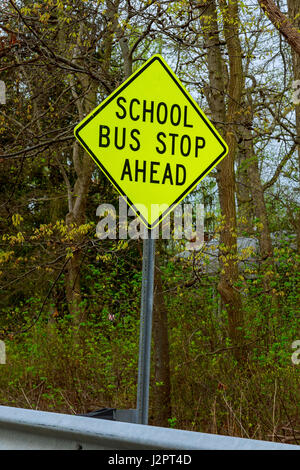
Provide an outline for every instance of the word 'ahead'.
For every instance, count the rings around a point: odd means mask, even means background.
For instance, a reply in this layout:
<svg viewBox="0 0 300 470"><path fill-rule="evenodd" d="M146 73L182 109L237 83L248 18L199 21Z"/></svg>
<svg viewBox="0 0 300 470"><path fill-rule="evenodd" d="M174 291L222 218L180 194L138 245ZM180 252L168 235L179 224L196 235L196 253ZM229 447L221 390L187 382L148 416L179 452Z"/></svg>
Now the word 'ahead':
<svg viewBox="0 0 300 470"><path fill-rule="evenodd" d="M132 75L75 128L76 137L116 188L126 199L128 203L148 228L153 229L199 182L227 154L227 146L216 130L160 55L155 55ZM155 218L151 217L151 211L145 210L155 203L167 208Z"/></svg>

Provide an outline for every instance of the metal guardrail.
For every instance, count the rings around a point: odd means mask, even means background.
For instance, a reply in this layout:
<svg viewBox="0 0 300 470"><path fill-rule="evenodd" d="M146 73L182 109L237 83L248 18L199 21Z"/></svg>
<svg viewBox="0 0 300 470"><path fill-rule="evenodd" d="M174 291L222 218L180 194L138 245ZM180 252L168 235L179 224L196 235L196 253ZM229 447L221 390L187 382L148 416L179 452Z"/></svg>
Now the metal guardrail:
<svg viewBox="0 0 300 470"><path fill-rule="evenodd" d="M141 450L145 449L164 450L172 449L183 450L300 450L300 446L261 441L179 430L144 425L97 419L86 417L0 406L0 450L74 450L78 449L97 450Z"/></svg>

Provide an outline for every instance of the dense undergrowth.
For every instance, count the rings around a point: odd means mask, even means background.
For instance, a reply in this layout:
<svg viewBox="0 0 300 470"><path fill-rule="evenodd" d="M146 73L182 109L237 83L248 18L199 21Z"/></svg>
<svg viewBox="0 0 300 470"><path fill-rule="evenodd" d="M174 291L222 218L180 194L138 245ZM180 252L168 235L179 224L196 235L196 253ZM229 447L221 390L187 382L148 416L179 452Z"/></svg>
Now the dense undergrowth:
<svg viewBox="0 0 300 470"><path fill-rule="evenodd" d="M217 292L217 278L204 276L191 287L185 287L186 280L194 274L187 261L168 261L162 267L166 303L168 308L170 352L172 414L169 419L169 425L176 428L261 439L299 443L300 399L300 365L292 363L292 343L300 338L299 283L298 259L290 248L277 249L277 270L271 294L263 295L263 276L258 272L250 279L241 278L241 288L244 292L244 331L246 350L244 361L238 365L233 356L228 334L226 315ZM86 309L86 320L75 328L68 314L52 316L44 312L33 326L21 334L11 335L7 342L7 364L1 366L0 385L0 402L4 405L77 414L104 407L131 408L136 407L136 391L139 329L139 298L140 276L138 272L129 280L124 278L123 294L114 292L114 283L108 281L121 273L115 265L115 271L105 278L112 290L101 306L96 301ZM150 402L150 424L154 424L151 396L159 384L154 383L152 370ZM100 274L93 264L89 266L90 282ZM108 310L109 299L119 297L119 302L115 304L113 314ZM32 302L32 309L39 310L39 302ZM104 287L99 280L98 291ZM131 288L130 302L127 294Z"/></svg>

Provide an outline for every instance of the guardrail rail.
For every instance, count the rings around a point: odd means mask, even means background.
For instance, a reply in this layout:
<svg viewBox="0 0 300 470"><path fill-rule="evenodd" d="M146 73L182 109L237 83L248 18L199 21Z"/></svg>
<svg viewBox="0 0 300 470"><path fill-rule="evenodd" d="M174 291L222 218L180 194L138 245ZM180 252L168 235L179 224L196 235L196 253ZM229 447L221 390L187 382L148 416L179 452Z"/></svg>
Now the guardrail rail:
<svg viewBox="0 0 300 470"><path fill-rule="evenodd" d="M74 450L78 449L97 450L126 450L130 449L141 450L145 449L166 450L170 449L189 450L300 450L300 446L210 434L165 428L79 416L10 407L0 406L0 450Z"/></svg>

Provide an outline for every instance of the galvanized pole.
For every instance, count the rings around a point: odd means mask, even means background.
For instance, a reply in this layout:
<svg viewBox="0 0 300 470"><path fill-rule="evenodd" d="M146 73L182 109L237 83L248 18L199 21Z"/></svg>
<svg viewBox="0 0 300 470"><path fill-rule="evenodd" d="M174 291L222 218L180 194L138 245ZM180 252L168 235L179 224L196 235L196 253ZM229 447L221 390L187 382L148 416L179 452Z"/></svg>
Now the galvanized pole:
<svg viewBox="0 0 300 470"><path fill-rule="evenodd" d="M138 373L137 400L137 424L148 424L149 391L150 373L151 340L152 330L152 314L153 306L154 284L155 254L155 240L151 238L151 231L148 229L148 239L145 239L143 243L143 256L142 279L141 305L140 326L139 358Z"/></svg>

